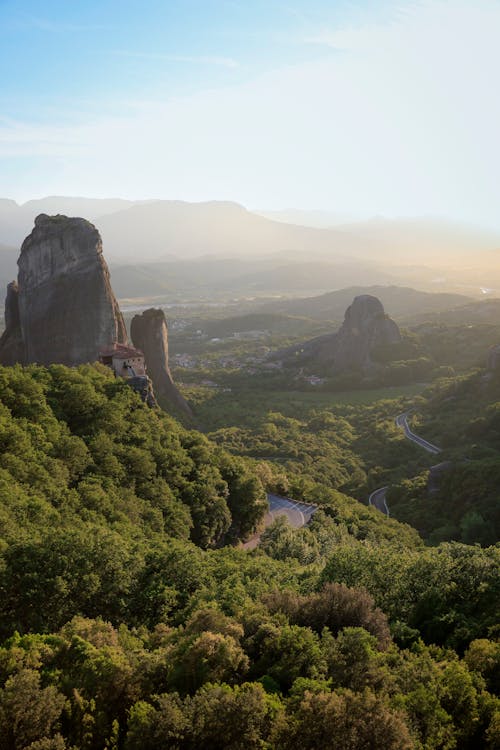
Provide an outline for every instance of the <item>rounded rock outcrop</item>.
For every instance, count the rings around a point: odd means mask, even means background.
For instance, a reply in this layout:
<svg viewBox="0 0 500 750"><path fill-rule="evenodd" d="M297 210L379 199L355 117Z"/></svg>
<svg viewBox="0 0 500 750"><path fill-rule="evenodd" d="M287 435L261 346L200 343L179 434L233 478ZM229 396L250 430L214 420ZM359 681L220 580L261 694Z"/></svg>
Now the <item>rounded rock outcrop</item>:
<svg viewBox="0 0 500 750"><path fill-rule="evenodd" d="M327 346L322 353L323 358L331 359L333 368L337 371L353 370L357 369L368 370L373 366L371 354L376 347L399 343L402 338L397 324L385 314L384 307L379 299L371 295L361 295L354 298L353 302L346 311L344 321L336 336L331 350Z"/></svg>
<svg viewBox="0 0 500 750"><path fill-rule="evenodd" d="M284 363L295 364L302 366L318 365L329 374L334 375L350 372L358 372L365 376L371 376L380 366L374 361L373 355L375 348L396 345L402 340L398 325L385 313L381 300L371 295L358 295L346 311L343 324L337 332L321 336L272 355L272 359L281 359Z"/></svg>
<svg viewBox="0 0 500 750"><path fill-rule="evenodd" d="M23 364L36 363L47 365L54 363L73 365L96 361L100 348L112 342L127 343L127 335L122 315L111 287L108 267L103 257L101 237L96 227L84 219L40 214L30 235L23 242L18 263L17 289L9 284L6 303L6 329L0 341L0 364L12 364L16 361Z"/></svg>

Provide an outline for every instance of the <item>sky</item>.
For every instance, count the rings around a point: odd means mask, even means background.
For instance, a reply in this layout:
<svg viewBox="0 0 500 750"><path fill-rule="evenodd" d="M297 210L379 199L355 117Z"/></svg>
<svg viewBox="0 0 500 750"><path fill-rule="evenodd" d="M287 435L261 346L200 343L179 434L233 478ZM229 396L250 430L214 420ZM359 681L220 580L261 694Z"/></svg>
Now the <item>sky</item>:
<svg viewBox="0 0 500 750"><path fill-rule="evenodd" d="M500 230L500 0L329 1L325 0L89 0L82 3L54 0L0 0L0 196L21 201L46 195L203 200L233 200L258 209L319 209L356 217L438 216Z"/></svg>

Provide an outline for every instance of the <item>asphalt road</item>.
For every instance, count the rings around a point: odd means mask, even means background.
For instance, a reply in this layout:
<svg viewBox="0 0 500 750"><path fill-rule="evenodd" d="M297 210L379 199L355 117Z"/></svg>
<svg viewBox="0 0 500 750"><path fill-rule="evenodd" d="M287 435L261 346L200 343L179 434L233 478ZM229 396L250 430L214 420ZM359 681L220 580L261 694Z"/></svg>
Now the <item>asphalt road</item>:
<svg viewBox="0 0 500 750"><path fill-rule="evenodd" d="M441 449L428 441L412 432L408 424L408 413L402 413L396 417L395 422L398 427L404 430L406 438L415 443L430 453L436 455L440 453ZM390 513L386 500L386 495L388 487L382 487L371 493L368 500L369 505L375 507L389 517Z"/></svg>
<svg viewBox="0 0 500 750"><path fill-rule="evenodd" d="M314 513L318 508L313 505L308 505L286 498L269 493L267 496L269 505L269 510L264 519L264 529L272 524L277 517L282 516L286 517L290 525L294 528L300 528L308 523ZM241 546L244 548L250 550L258 546L262 532L255 535Z"/></svg>
<svg viewBox="0 0 500 750"><path fill-rule="evenodd" d="M388 487L383 487L376 490L370 494L368 502L370 506L372 506L376 508L380 511L384 513L389 517L390 513L386 500L386 494Z"/></svg>
<svg viewBox="0 0 500 750"><path fill-rule="evenodd" d="M413 442L414 442L429 452L436 455L440 453L442 450L428 441L412 432L408 424L408 413L404 413L397 416L395 422L397 426L403 429L406 437Z"/></svg>

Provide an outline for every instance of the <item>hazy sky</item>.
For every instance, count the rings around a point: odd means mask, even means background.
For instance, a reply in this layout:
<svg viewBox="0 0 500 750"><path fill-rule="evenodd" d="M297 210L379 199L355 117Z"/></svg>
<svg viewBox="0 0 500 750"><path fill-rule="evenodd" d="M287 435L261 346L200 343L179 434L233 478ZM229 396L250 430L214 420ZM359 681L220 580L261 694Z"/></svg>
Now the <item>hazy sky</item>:
<svg viewBox="0 0 500 750"><path fill-rule="evenodd" d="M54 0L0 0L0 196L23 200L48 194L64 194L128 198L231 199L256 208L317 208L361 216L439 215L500 228L500 0L387 2L316 0L93 0L74 2Z"/></svg>

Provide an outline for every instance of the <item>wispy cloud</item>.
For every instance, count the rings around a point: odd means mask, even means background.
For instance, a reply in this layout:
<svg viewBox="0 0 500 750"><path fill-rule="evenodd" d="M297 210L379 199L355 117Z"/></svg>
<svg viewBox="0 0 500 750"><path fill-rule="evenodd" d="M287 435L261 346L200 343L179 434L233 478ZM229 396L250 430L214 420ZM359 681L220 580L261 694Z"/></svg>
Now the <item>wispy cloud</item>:
<svg viewBox="0 0 500 750"><path fill-rule="evenodd" d="M168 96L158 87L152 88L159 101L123 101L123 92L102 105L89 104L90 114L75 117L75 107L67 106L36 125L26 114L27 123L0 122L0 194L90 194L101 193L140 197L180 197L192 200L231 196L248 205L292 205L334 207L338 212L394 215L441 214L497 226L500 111L499 99L492 95L500 86L500 52L498 41L500 6L497 0L458 1L435 0L411 6L412 13L386 19L328 28L323 24L309 33L315 44L324 44L327 53L226 86ZM141 52L113 51L105 53L200 64L227 64L226 58ZM327 48L349 49L347 54L329 54ZM22 169L12 157L24 158Z"/></svg>
<svg viewBox="0 0 500 750"><path fill-rule="evenodd" d="M19 157L26 157L33 158L43 156L52 158L73 157L83 153L88 154L89 149L82 139L82 131L45 126L45 127L20 124L13 127L9 125L5 126L0 123L0 159Z"/></svg>
<svg viewBox="0 0 500 750"><path fill-rule="evenodd" d="M158 60L199 65L211 65L220 66L228 68L235 68L239 67L239 62L233 58L220 56L204 55L179 55L166 53L142 52L138 52L123 50L114 50L112 54L123 57L150 60Z"/></svg>

